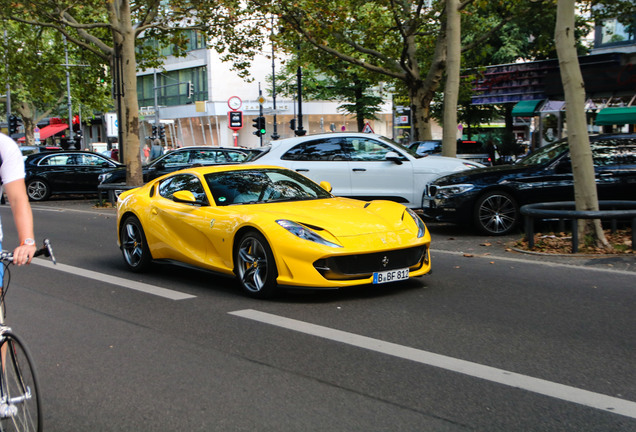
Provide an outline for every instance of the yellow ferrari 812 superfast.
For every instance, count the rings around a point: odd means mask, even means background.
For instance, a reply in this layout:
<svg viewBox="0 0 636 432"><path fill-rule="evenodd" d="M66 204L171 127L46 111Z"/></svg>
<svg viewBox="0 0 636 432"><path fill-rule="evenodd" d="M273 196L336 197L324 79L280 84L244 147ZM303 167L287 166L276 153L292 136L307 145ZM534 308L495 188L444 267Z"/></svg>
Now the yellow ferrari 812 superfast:
<svg viewBox="0 0 636 432"><path fill-rule="evenodd" d="M430 271L430 235L421 219L413 211L398 203L389 201L363 201L332 196L329 183L324 182L319 185L292 170L272 166L235 165L191 168L175 172L153 180L141 187L123 192L119 197L117 205L118 225L118 240L126 265L133 271L144 271L155 261L177 262L226 275L235 275L243 289L249 296L260 298L271 297L284 287L330 289L359 285L395 282L426 274Z"/></svg>

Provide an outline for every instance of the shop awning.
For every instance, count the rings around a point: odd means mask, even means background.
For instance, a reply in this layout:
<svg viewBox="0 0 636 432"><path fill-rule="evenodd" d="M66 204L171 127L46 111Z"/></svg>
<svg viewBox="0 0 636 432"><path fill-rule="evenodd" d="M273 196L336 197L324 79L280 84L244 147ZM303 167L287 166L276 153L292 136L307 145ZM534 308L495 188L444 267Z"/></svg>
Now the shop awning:
<svg viewBox="0 0 636 432"><path fill-rule="evenodd" d="M43 127L39 129L40 135L40 140L44 140L51 136L52 136L68 128L68 124L61 123L57 124L48 125ZM17 141L25 141L24 136Z"/></svg>
<svg viewBox="0 0 636 432"><path fill-rule="evenodd" d="M536 111L537 107L544 99L536 99L532 100L524 100L517 103L513 108L512 112L512 116L519 117L530 117L534 116Z"/></svg>
<svg viewBox="0 0 636 432"><path fill-rule="evenodd" d="M636 124L636 105L631 107L610 107L599 110L595 120L595 125L613 125Z"/></svg>

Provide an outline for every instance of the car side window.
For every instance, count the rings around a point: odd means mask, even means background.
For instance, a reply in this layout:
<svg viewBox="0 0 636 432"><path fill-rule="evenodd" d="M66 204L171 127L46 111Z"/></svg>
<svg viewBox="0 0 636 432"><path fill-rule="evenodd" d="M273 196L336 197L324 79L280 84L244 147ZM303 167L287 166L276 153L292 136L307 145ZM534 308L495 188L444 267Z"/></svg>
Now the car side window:
<svg viewBox="0 0 636 432"><path fill-rule="evenodd" d="M221 162L242 162L246 160L248 155L242 152L231 151L227 151L225 152L219 152L218 161Z"/></svg>
<svg viewBox="0 0 636 432"><path fill-rule="evenodd" d="M61 154L63 155L56 155L50 156L41 160L38 165L57 166L68 165L72 164L71 158L72 156Z"/></svg>
<svg viewBox="0 0 636 432"><path fill-rule="evenodd" d="M166 157L162 159L162 162L165 167L184 165L189 162L190 152L186 151L178 151L180 152L169 153Z"/></svg>
<svg viewBox="0 0 636 432"><path fill-rule="evenodd" d="M339 139L324 139L301 144L294 147L282 156L282 160L316 161L337 161L348 160L348 156L342 146Z"/></svg>
<svg viewBox="0 0 636 432"><path fill-rule="evenodd" d="M348 146L351 156L351 160L358 161L384 161L387 153L396 151L394 149L379 142L374 140L363 138L348 138Z"/></svg>
<svg viewBox="0 0 636 432"><path fill-rule="evenodd" d="M215 150L196 150L191 152L190 157L190 163L195 164L211 164L217 162L218 152Z"/></svg>
<svg viewBox="0 0 636 432"><path fill-rule="evenodd" d="M107 161L95 155L84 154L78 154L75 159L76 165L89 166L100 166Z"/></svg>
<svg viewBox="0 0 636 432"><path fill-rule="evenodd" d="M159 195L167 199L171 200L174 193L179 191L186 190L192 192L196 199L203 202L207 205L208 201L202 184L196 176L189 174L177 174L179 175L172 176L161 182L158 188Z"/></svg>

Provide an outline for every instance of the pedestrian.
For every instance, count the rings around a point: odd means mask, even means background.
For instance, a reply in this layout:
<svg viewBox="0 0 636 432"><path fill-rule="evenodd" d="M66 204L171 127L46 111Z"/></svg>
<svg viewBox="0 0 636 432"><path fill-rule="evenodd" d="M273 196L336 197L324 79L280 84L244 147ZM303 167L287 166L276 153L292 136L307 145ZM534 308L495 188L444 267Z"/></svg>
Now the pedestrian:
<svg viewBox="0 0 636 432"><path fill-rule="evenodd" d="M144 157L143 163L146 164L150 162L150 146L146 143L143 150L143 159Z"/></svg>
<svg viewBox="0 0 636 432"><path fill-rule="evenodd" d="M5 193L10 204L20 244L13 251L13 263L17 265L29 264L34 254L37 249L34 238L33 217L31 208L26 190L24 161L20 150L16 142L5 134L0 133L0 194ZM2 248L2 227L0 221L0 248ZM3 276L4 266L0 266L0 277Z"/></svg>
<svg viewBox="0 0 636 432"><path fill-rule="evenodd" d="M161 144L161 140L159 139L154 139L152 147L150 151L150 161L151 161L159 157L163 154L163 148Z"/></svg>

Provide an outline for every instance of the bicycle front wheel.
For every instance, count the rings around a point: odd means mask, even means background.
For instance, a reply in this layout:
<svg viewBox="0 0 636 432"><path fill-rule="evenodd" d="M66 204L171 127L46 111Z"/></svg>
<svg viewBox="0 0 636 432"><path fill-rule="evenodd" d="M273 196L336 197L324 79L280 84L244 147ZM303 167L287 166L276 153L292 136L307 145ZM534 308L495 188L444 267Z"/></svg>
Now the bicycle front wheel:
<svg viewBox="0 0 636 432"><path fill-rule="evenodd" d="M14 431L18 432L41 432L42 426L40 399L37 384L36 376L31 357L26 348L15 335L10 332L5 332L0 347L0 353L2 361L2 371L0 383L0 432Z"/></svg>

